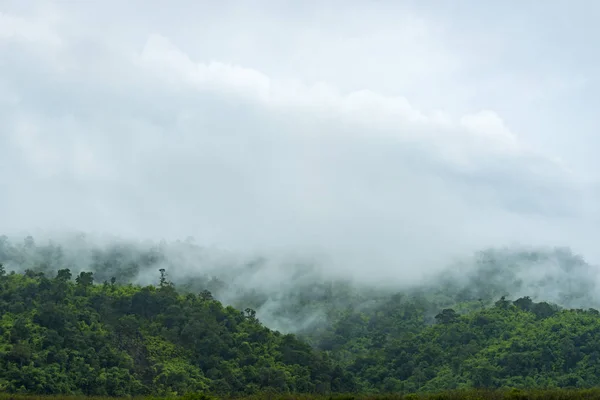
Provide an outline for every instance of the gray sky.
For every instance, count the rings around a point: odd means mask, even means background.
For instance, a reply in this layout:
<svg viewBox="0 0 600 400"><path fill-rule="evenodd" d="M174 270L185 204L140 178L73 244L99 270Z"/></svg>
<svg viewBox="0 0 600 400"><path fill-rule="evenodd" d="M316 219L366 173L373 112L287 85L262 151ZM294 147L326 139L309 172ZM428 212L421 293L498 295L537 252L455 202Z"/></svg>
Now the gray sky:
<svg viewBox="0 0 600 400"><path fill-rule="evenodd" d="M312 252L327 255L333 264L397 274L414 273L433 263L492 244L568 245L594 262L600 261L595 240L598 235L598 103L600 2L592 1L270 1L23 1L0 1L0 227L9 233L45 230L79 230L145 238L193 238L200 243L241 250Z"/></svg>

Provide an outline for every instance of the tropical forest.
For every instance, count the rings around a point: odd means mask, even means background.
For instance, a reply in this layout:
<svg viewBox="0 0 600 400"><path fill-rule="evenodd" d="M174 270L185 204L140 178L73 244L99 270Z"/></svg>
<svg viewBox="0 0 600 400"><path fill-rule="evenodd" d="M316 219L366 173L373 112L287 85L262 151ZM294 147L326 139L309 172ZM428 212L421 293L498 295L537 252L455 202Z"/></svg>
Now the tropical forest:
<svg viewBox="0 0 600 400"><path fill-rule="evenodd" d="M600 0L287 0L0 0L0 400L600 400L600 156Z"/></svg>
<svg viewBox="0 0 600 400"><path fill-rule="evenodd" d="M17 395L55 395L128 397L148 396L163 397L200 395L226 398L271 395L410 395L417 396L487 390L514 395L524 390L554 391L585 390L600 386L600 318L589 264L566 249L540 250L493 249L476 254L468 267L447 270L426 283L406 288L370 287L346 280L325 280L313 269L307 268L285 287L273 280L262 287L242 286L232 275L259 274L269 268L266 259L255 259L224 270L224 266L198 263L196 273L183 261L179 268L169 254L188 254L198 261L213 251L187 242L147 244L120 242L92 244L82 235L62 244L37 242L31 236L15 242L4 236L0 242L0 391Z"/></svg>

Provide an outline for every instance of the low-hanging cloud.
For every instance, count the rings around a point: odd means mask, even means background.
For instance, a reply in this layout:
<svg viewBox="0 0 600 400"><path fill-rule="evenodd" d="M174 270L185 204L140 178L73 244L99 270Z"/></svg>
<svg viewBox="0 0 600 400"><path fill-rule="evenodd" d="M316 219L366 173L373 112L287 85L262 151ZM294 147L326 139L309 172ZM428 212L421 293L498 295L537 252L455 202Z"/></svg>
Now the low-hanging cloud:
<svg viewBox="0 0 600 400"><path fill-rule="evenodd" d="M84 30L79 19L81 5L68 10L42 8L35 14L0 10L0 142L0 224L8 233L73 230L108 233L133 238L195 238L196 242L237 251L320 256L334 270L351 272L362 278L412 280L450 258L488 246L521 243L536 245L570 245L592 257L595 214L593 190L559 159L534 147L514 133L498 113L486 108L460 113L418 107L407 98L372 89L349 90L327 82L312 82L268 72L236 62L215 60L209 52L202 57L188 54L166 35L143 27L130 36L124 23L116 27L123 41L115 41L114 31L103 40L95 24ZM416 31L427 32L427 26L419 22ZM364 36L375 43L380 36ZM460 63L449 63L449 68L460 68Z"/></svg>

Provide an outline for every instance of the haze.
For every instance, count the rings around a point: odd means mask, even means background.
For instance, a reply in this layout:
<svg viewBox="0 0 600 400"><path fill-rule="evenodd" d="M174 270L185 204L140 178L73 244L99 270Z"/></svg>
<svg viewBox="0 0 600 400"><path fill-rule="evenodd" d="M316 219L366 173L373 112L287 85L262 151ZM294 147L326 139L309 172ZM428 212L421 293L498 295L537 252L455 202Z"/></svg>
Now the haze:
<svg viewBox="0 0 600 400"><path fill-rule="evenodd" d="M0 227L4 234L33 234L81 231L137 239L182 239L191 236L195 242L232 251L324 257L329 266L358 275L411 279L454 258L488 246L520 245L569 246L593 262L600 261L595 239L599 232L597 138L599 61L596 51L600 5L592 1L507 1L482 4L476 1L279 2L139 1L34 2L0 0Z"/></svg>

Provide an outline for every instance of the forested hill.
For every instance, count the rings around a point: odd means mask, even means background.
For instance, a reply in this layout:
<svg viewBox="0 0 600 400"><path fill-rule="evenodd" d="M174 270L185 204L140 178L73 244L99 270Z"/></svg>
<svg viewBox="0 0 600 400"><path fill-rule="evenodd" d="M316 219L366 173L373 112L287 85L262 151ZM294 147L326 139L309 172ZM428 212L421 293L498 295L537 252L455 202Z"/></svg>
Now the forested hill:
<svg viewBox="0 0 600 400"><path fill-rule="evenodd" d="M209 292L181 294L162 276L158 287L119 286L113 282L94 286L92 273L82 272L73 281L69 269L59 270L55 277L49 278L40 273L8 274L2 268L0 276L0 390L13 392L50 393L73 393L116 396L150 394L159 395L181 394L186 392L251 393L267 389L297 392L351 391L355 389L353 378L333 362L325 353L316 351L292 335L271 331L259 322L253 310L240 311L224 306L212 298Z"/></svg>
<svg viewBox="0 0 600 400"><path fill-rule="evenodd" d="M595 310L562 310L548 303L535 303L526 297L511 301L501 298L490 306L481 305L462 315L452 309L442 309L429 321L431 305L425 296L396 294L371 307L350 307L333 316L326 329L312 336L314 348L292 335L273 331L262 325L252 309L242 311L223 306L207 290L199 293L178 292L162 270L155 286L120 285L114 279L95 285L93 272L81 272L75 276L66 268L51 276L30 270L23 273L7 272L0 269L0 390L9 392L60 393L115 396L148 394L167 395L195 392L211 392L232 395L267 391L324 393L337 392L410 392L472 387L498 388L503 387L588 387L600 385L600 314Z"/></svg>
<svg viewBox="0 0 600 400"><path fill-rule="evenodd" d="M254 308L265 325L283 332L292 332L310 336L319 334L349 306L354 308L377 307L399 292L409 296L425 296L430 321L440 309L452 307L461 312L476 309L482 305L490 306L503 295L514 299L528 295L535 301L547 301L569 308L600 308L599 269L568 249L554 248L511 248L487 249L437 269L442 271L425 280L407 285L402 271L410 266L398 265L397 280L389 280L387 286L369 284L354 278L353 271L340 274L330 274L327 267L311 260L281 259L241 256L217 249L195 245L193 241L159 242L129 241L115 238L105 239L80 235L53 236L51 240L31 237L0 237L0 261L8 271L22 272L29 269L52 277L60 269L69 268L75 276L82 271L93 272L96 281L101 283L115 277L120 284L155 284L158 269L166 269L179 290L195 293L208 289L217 300L240 309ZM364 266L376 276L377 266Z"/></svg>
<svg viewBox="0 0 600 400"><path fill-rule="evenodd" d="M502 298L489 307L485 307L461 315L453 309L444 309L434 316L434 322L428 324L426 316L429 305L423 298L411 298L398 295L371 312L348 312L339 319L318 344L318 348L330 350L346 371L353 373L362 389L383 392L401 392L436 391L474 387L487 388L519 388L594 387L600 385L600 313L594 309L578 309L562 310L557 306L544 302L536 303L526 296L513 301Z"/></svg>

